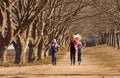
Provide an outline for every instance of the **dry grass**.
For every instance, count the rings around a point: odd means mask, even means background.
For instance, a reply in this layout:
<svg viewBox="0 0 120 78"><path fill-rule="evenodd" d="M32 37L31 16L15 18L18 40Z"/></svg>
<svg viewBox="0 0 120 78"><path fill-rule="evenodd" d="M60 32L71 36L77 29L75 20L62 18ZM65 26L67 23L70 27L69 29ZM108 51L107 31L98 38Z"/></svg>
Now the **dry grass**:
<svg viewBox="0 0 120 78"><path fill-rule="evenodd" d="M114 67L120 68L119 66L120 64L120 51L119 50L109 46L105 45L101 46L98 46L87 48L84 53L84 55L86 55L89 59L89 61L93 63L93 62L97 63L96 62L100 65L103 66L112 67L116 68Z"/></svg>
<svg viewBox="0 0 120 78"><path fill-rule="evenodd" d="M83 57L87 57L88 61L88 63L92 65L92 64L105 67L112 67L118 69L120 72L120 50L117 49L106 45L101 46L89 47L83 50L84 54L83 52ZM26 63L25 65L29 66L32 65L41 65L45 64L43 65L51 64L51 56L47 57L43 60L38 61L33 63ZM13 66L19 66L13 63L14 62L15 52L12 51L14 50L12 50L8 52L8 58L6 59L9 59L7 64L5 65L6 67ZM57 61L58 61L63 58L63 57L68 51L67 52L67 47L63 48L61 48L57 53Z"/></svg>
<svg viewBox="0 0 120 78"><path fill-rule="evenodd" d="M31 65L43 65L43 64L46 65L51 63L51 56L46 57L44 59L42 59L36 62L31 62L31 63L28 63L28 62L25 64L24 65L21 64L21 65L18 65L18 64L14 64L14 59L15 59L15 51L14 50L8 50L8 53L7 53L7 63L4 65L5 67L10 67L10 66L21 66L22 65L22 66L31 66ZM62 48L57 52L57 60L61 59L66 54L67 51L66 50L67 50L67 47ZM27 60L26 60L27 61Z"/></svg>

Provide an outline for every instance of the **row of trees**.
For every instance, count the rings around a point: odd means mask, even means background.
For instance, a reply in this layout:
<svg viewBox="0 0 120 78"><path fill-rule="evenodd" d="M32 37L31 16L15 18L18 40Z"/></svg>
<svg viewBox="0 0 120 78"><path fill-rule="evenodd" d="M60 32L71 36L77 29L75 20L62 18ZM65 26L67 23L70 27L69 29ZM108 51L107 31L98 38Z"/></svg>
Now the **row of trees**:
<svg viewBox="0 0 120 78"><path fill-rule="evenodd" d="M0 3L0 46L0 56L3 66L7 61L7 49L9 45L13 44L13 47L14 45L16 55L15 56L15 60L14 62L18 64L21 63L23 64L26 63L26 59L30 62L39 60L43 57L46 56L46 52L48 51L48 46L50 42L53 38L56 38L61 46L65 46L65 45L68 41L71 34L73 34L74 33L70 32L73 27L74 29L74 26L70 25L73 23L69 21L74 18L78 13L79 15L80 10L84 8L89 5L89 1L91 0L1 0ZM26 58L26 56L27 52L28 50L28 58Z"/></svg>
<svg viewBox="0 0 120 78"><path fill-rule="evenodd" d="M23 64L27 62L25 61L31 62L39 60L42 58L46 57L48 53L47 52L49 49L48 44L49 46L49 44L53 38L56 38L58 42L61 46L66 46L69 41L72 34L79 33L84 36L85 40L91 37L91 35L96 38L100 40L104 38L108 42L110 42L109 36L103 36L103 33L106 33L111 31L111 29L115 28L115 30L120 30L119 21L119 12L115 13L114 13L113 9L117 11L119 11L119 1L117 0L111 1L113 0L108 1L100 0L102 1L96 0L0 0L0 55L1 61L3 65L7 62L7 49L9 45L13 44L13 45L15 49L15 59L14 63L18 63L17 64L21 63ZM114 6L108 5L110 6L103 6L104 1L105 3L112 4L114 1ZM113 7L117 5L117 9ZM112 1L112 3L109 2ZM25 55L28 54L27 56Z"/></svg>
<svg viewBox="0 0 120 78"><path fill-rule="evenodd" d="M100 1L96 0L92 0L94 4L94 5L102 14L102 16L104 23L108 24L105 29L107 30L103 31L102 30L101 36L102 40L109 45L114 47L120 49L120 21L119 23L120 19L120 1L118 0L111 0L107 1L103 0ZM105 5L103 5L104 2Z"/></svg>

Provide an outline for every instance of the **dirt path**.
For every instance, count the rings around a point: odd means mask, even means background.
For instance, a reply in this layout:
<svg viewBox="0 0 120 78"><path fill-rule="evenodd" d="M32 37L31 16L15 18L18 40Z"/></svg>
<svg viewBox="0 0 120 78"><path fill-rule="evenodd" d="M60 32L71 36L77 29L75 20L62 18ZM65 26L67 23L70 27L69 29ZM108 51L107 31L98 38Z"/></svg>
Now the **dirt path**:
<svg viewBox="0 0 120 78"><path fill-rule="evenodd" d="M97 46L95 47L87 48L83 50L83 59L81 65L79 65L78 66L77 61L75 66L71 66L70 64L69 53L67 53L58 63L57 61L57 66L47 65L30 66L16 67L0 68L0 78L67 78L65 77L70 78L120 78L120 54L119 50L117 50L113 48L106 46Z"/></svg>

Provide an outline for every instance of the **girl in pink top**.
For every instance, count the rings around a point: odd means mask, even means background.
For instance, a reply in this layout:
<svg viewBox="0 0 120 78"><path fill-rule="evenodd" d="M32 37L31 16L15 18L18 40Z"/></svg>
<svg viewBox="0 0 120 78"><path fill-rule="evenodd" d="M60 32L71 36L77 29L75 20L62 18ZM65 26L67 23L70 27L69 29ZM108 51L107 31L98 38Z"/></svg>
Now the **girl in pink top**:
<svg viewBox="0 0 120 78"><path fill-rule="evenodd" d="M78 64L80 65L82 58L82 49L83 47L82 42L78 41Z"/></svg>

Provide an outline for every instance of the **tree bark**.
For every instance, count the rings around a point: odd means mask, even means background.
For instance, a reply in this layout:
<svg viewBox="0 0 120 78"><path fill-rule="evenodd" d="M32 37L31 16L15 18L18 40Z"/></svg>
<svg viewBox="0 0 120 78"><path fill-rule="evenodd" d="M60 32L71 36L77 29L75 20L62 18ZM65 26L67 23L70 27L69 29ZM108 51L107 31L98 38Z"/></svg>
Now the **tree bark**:
<svg viewBox="0 0 120 78"><path fill-rule="evenodd" d="M4 65L7 61L7 57L6 59L7 53L7 47L9 46L3 46L2 49L2 63L0 64Z"/></svg>
<svg viewBox="0 0 120 78"><path fill-rule="evenodd" d="M44 59L44 53L43 49L44 45L43 43L43 39L42 37L38 46L38 60L43 59Z"/></svg>
<svg viewBox="0 0 120 78"><path fill-rule="evenodd" d="M26 55L28 48L29 38L27 38L26 41L22 40L21 41L21 47L22 51L21 56L21 63L24 64L26 63Z"/></svg>
<svg viewBox="0 0 120 78"><path fill-rule="evenodd" d="M32 43L29 43L29 49L28 58L28 62L33 62L33 50L34 52L33 47Z"/></svg>
<svg viewBox="0 0 120 78"><path fill-rule="evenodd" d="M118 37L120 37L118 32L117 31L116 35L117 47L119 50L120 48L120 38Z"/></svg>
<svg viewBox="0 0 120 78"><path fill-rule="evenodd" d="M20 56L21 58L21 51L22 53L21 49L21 45L20 42L15 43L14 41L13 43L15 50L16 54L15 55L15 59L14 63L17 64L19 64L21 60Z"/></svg>

